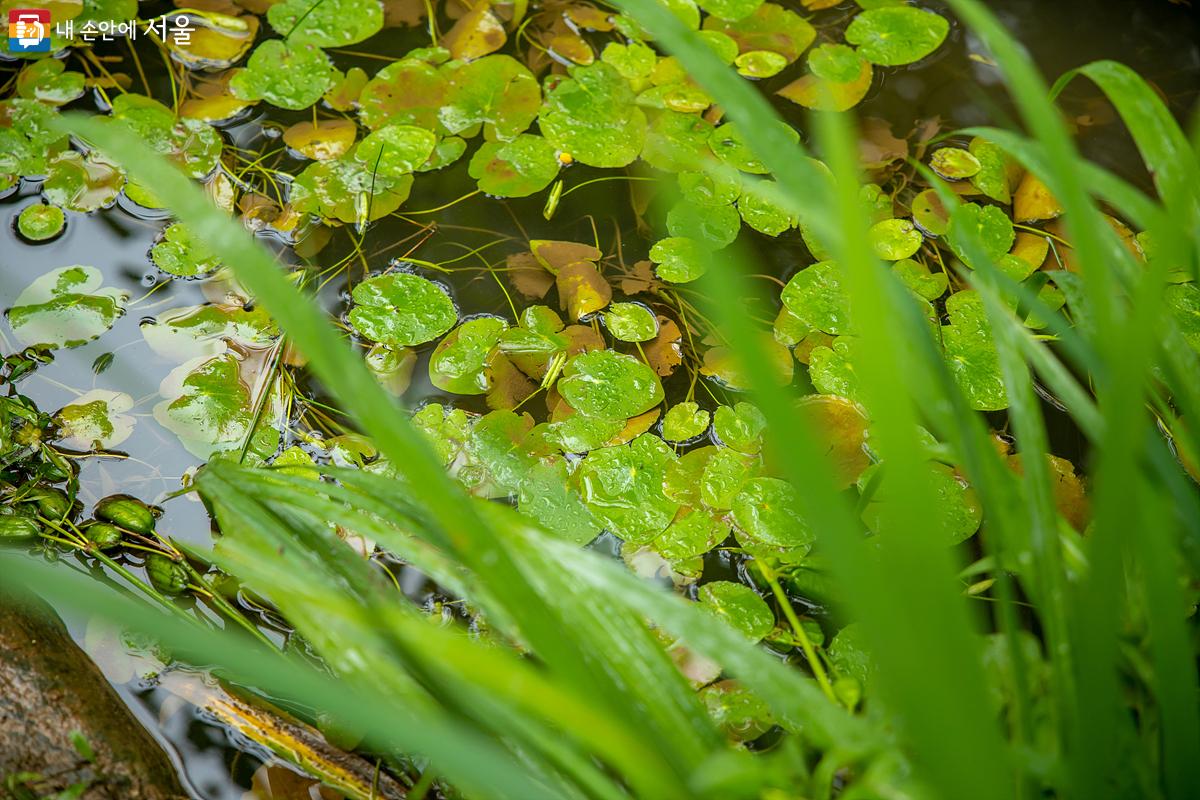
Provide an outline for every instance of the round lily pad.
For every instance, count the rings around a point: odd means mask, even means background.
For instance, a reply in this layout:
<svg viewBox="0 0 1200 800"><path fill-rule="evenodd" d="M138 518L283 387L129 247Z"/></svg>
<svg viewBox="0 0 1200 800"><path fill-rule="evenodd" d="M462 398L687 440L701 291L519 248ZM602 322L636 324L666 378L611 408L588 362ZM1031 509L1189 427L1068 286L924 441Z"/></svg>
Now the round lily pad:
<svg viewBox="0 0 1200 800"><path fill-rule="evenodd" d="M725 680L705 687L700 693L700 697L708 713L725 735L734 742L750 742L764 734L776 724L768 704L746 687L733 680Z"/></svg>
<svg viewBox="0 0 1200 800"><path fill-rule="evenodd" d="M767 2L760 5L749 14L734 20L724 20L715 15L705 18L703 29L724 33L738 43L741 53L762 50L778 53L791 64L816 38L816 32L812 25L795 12L776 4Z"/></svg>
<svg viewBox="0 0 1200 800"><path fill-rule="evenodd" d="M357 224L385 216L396 210L408 197L413 181L412 174L389 179L372 173L371 167L351 157L345 157L327 161L313 162L292 183L291 207L298 212L314 213L328 219L335 219L348 224Z"/></svg>
<svg viewBox="0 0 1200 800"><path fill-rule="evenodd" d="M765 174L769 171L753 152L742 135L737 123L727 122L714 129L709 137L709 147L715 155L730 166L742 171L754 174ZM794 142L799 141L799 135L793 127L778 122L782 133Z"/></svg>
<svg viewBox="0 0 1200 800"><path fill-rule="evenodd" d="M738 200L737 206L742 219L752 228L768 236L776 236L793 227L798 223L798 217L777 203L770 193L763 191L746 191ZM774 181L767 181L768 185L773 187Z"/></svg>
<svg viewBox="0 0 1200 800"><path fill-rule="evenodd" d="M729 581L714 581L699 588L698 601L719 617L753 641L758 641L765 637L774 628L775 618L766 602L755 592L747 586Z"/></svg>
<svg viewBox="0 0 1200 800"><path fill-rule="evenodd" d="M871 87L873 78L873 70L869 61L857 56L858 70L851 79L844 81L835 81L819 77L814 72L804 75L780 89L777 94L804 107L816 110L845 111L855 106L864 98ZM833 65L826 64L826 68L832 73L841 74Z"/></svg>
<svg viewBox="0 0 1200 800"><path fill-rule="evenodd" d="M477 180L480 190L495 197L524 197L542 190L551 183L558 174L560 166L555 147L544 138L533 134L521 134L509 142L488 142L482 145L472 158L469 167L469 174Z"/></svg>
<svg viewBox="0 0 1200 800"><path fill-rule="evenodd" d="M230 88L237 97L246 100L263 100L282 109L303 110L316 103L333 84L335 71L326 54L316 45L307 41L287 42L279 40L267 40L258 45L251 55L245 68L230 78Z"/></svg>
<svg viewBox="0 0 1200 800"><path fill-rule="evenodd" d="M775 478L761 477L749 480L733 502L732 513L739 532L739 541L746 540L742 543L767 545L773 547L807 551L815 539L814 534L800 515L796 493L789 483Z"/></svg>
<svg viewBox="0 0 1200 800"><path fill-rule="evenodd" d="M863 60L862 56L849 46L838 43L825 43L815 48L809 53L807 60L810 72L819 79L836 83L845 83L856 80L860 76Z"/></svg>
<svg viewBox="0 0 1200 800"><path fill-rule="evenodd" d="M913 63L933 53L945 39L949 31L949 23L945 18L935 13L911 6L900 5L880 7L864 11L852 20L845 33L846 42L857 46L860 54L870 62L883 66L898 66Z"/></svg>
<svg viewBox="0 0 1200 800"><path fill-rule="evenodd" d="M613 337L619 340L629 342L642 342L654 339L658 332L659 327L658 322L653 312L642 303L627 302L623 303L612 303L603 315L605 325Z"/></svg>
<svg viewBox="0 0 1200 800"><path fill-rule="evenodd" d="M755 12L764 0L698 0L698 4L702 10L720 19L734 21L744 18Z"/></svg>
<svg viewBox="0 0 1200 800"><path fill-rule="evenodd" d="M357 126L350 119L320 120L316 125L309 121L296 123L285 130L282 137L285 144L307 158L315 160L327 160L337 158L345 154L354 143L357 133Z"/></svg>
<svg viewBox="0 0 1200 800"><path fill-rule="evenodd" d="M698 114L664 110L651 123L647 131L644 146L641 155L642 159L655 168L672 173L694 168L708 156L708 140L713 130L713 125Z"/></svg>
<svg viewBox="0 0 1200 800"><path fill-rule="evenodd" d="M160 392L165 398L154 409L154 418L164 427L176 434L188 452L201 458L209 458L215 453L240 447L253 427L253 411L249 392L240 377L238 358L231 352L195 364L190 362L173 371L163 383Z"/></svg>
<svg viewBox="0 0 1200 800"><path fill-rule="evenodd" d="M626 44L611 42L606 44L601 54L602 61L614 67L627 79L633 81L649 77L655 67L659 57L652 48L642 42L634 40Z"/></svg>
<svg viewBox="0 0 1200 800"><path fill-rule="evenodd" d="M634 94L626 79L613 67L602 61L586 66L572 67L568 78L553 76L547 79L544 103L538 121L543 135L559 149L581 163L599 167L622 167L632 162L640 154L645 139L646 123L645 115L634 102Z"/></svg>
<svg viewBox="0 0 1200 800"><path fill-rule="evenodd" d="M631 544L647 544L666 529L675 516L680 505L663 494L662 486L667 467L677 458L671 448L660 439L650 434L642 434L627 445L601 448L590 452L583 460L577 474L580 493L588 508L612 534Z"/></svg>
<svg viewBox="0 0 1200 800"><path fill-rule="evenodd" d="M1011 220L1001 209L995 206L982 206L971 203L963 203L951 213L946 235L948 242L962 261L969 266L975 268L968 243L972 236L976 238L977 246L982 248L983 254L994 260L999 259L1010 251L1015 241L1015 233Z"/></svg>
<svg viewBox="0 0 1200 800"><path fill-rule="evenodd" d="M377 0L283 0L270 6L267 11L267 18L272 27L290 43L307 43L320 47L339 47L363 41L383 28L383 4Z"/></svg>
<svg viewBox="0 0 1200 800"><path fill-rule="evenodd" d="M173 110L159 102L143 95L124 93L112 98L112 116L131 126L143 144L164 155L177 164L192 178L201 179L207 177L217 165L223 148L223 143L216 129L204 122L196 119L178 118Z"/></svg>
<svg viewBox="0 0 1200 800"><path fill-rule="evenodd" d="M61 443L66 447L80 450L109 449L120 445L132 434L135 418L125 413L132 409L134 402L132 397L126 393L99 389L95 389L85 393L58 411L55 416Z"/></svg>
<svg viewBox="0 0 1200 800"><path fill-rule="evenodd" d="M696 557L708 552L727 538L730 530L728 524L711 516L704 510L693 510L676 518L663 533L653 540L651 547L664 558L673 562Z"/></svg>
<svg viewBox="0 0 1200 800"><path fill-rule="evenodd" d="M734 176L721 172L708 172L684 171L677 174L677 180L682 196L697 205L728 205L738 200L742 191L742 186Z"/></svg>
<svg viewBox="0 0 1200 800"><path fill-rule="evenodd" d="M943 236L948 229L949 215L936 191L932 189L928 189L921 192L913 199L911 208L915 224L929 236Z"/></svg>
<svg viewBox="0 0 1200 800"><path fill-rule="evenodd" d="M956 292L946 300L946 309L951 323L942 327L942 338L946 363L971 406L978 410L1002 410L1009 405L998 356L981 298L974 290Z"/></svg>
<svg viewBox="0 0 1200 800"><path fill-rule="evenodd" d="M164 230L161 240L154 245L150 252L151 260L160 270L174 276L183 277L198 277L212 272L220 266L219 262L204 245L193 236L188 228L181 223L171 225Z"/></svg>
<svg viewBox="0 0 1200 800"><path fill-rule="evenodd" d="M933 272L923 263L909 259L903 259L893 264L893 270L905 285L921 297L927 300L932 301L944 294L948 286L948 277L943 271Z"/></svg>
<svg viewBox="0 0 1200 800"><path fill-rule="evenodd" d="M957 180L969 178L978 173L981 167L979 160L968 150L957 147L942 147L934 152L930 159L930 168L940 176L949 180Z"/></svg>
<svg viewBox="0 0 1200 800"><path fill-rule="evenodd" d="M979 163L981 168L970 179L972 185L989 198L1004 204L1010 203L1012 199L1011 184L1016 166L999 146L979 137L975 137L969 144L969 150Z"/></svg>
<svg viewBox="0 0 1200 800"><path fill-rule="evenodd" d="M367 339L395 348L413 346L425 343L449 331L457 320L457 313L453 301L441 286L420 276L404 272L391 272L368 279L355 286L352 294L354 305L349 314L349 320L356 333Z"/></svg>
<svg viewBox="0 0 1200 800"><path fill-rule="evenodd" d="M663 401L663 388L654 370L634 357L609 350L598 350L579 354L568 361L557 384L558 391L573 409L589 416L605 419L626 419L642 414Z"/></svg>
<svg viewBox="0 0 1200 800"><path fill-rule="evenodd" d="M667 216L667 227L672 237L680 237L692 240L712 250L722 249L732 243L736 238L741 226L741 219L737 210L732 205L716 206L698 204L687 200L681 200L672 207Z"/></svg>
<svg viewBox="0 0 1200 800"><path fill-rule="evenodd" d="M103 281L100 271L91 266L75 265L49 271L38 278L17 296L15 303L6 314L15 335L25 345L45 344L55 347L75 347L99 337L123 314L128 295L116 288L100 288Z"/></svg>
<svg viewBox="0 0 1200 800"><path fill-rule="evenodd" d="M483 394L492 386L488 371L488 361L502 334L508 327L504 320L494 317L479 317L464 322L443 339L430 357L429 372L431 383L445 391L467 395Z"/></svg>
<svg viewBox="0 0 1200 800"><path fill-rule="evenodd" d="M94 152L85 157L74 151L68 151L51 157L47 162L48 174L42 188L43 195L52 204L74 211L86 213L110 206L125 185L124 175L116 166L104 160L99 154Z"/></svg>
<svg viewBox="0 0 1200 800"><path fill-rule="evenodd" d="M792 277L783 289L781 297L786 307L808 327L834 334L850 333L850 310L849 297L842 283L840 266L835 261L822 261L805 268Z"/></svg>
<svg viewBox="0 0 1200 800"><path fill-rule="evenodd" d="M251 348L265 348L274 342L280 333L276 324L263 307L257 305L248 309L238 306L206 304L172 309L141 325L141 332L149 347L158 355L180 363L192 359L217 355L225 351L228 341Z"/></svg>
<svg viewBox="0 0 1200 800"><path fill-rule="evenodd" d="M754 472L753 465L750 459L730 449L722 447L716 449L706 461L701 472L699 484L699 498L704 505L719 511L729 510L738 494Z"/></svg>
<svg viewBox="0 0 1200 800"><path fill-rule="evenodd" d="M16 89L19 96L54 106L59 106L72 102L83 95L86 85L86 78L81 72L67 71L63 60L47 58L32 63L23 68L17 79Z"/></svg>
<svg viewBox="0 0 1200 800"><path fill-rule="evenodd" d="M513 139L528 128L538 115L542 99L541 89L530 70L511 56L496 53L462 65L449 64L443 70L447 82L445 99L438 111L438 119L450 134L459 134L483 124L486 139L506 141Z"/></svg>
<svg viewBox="0 0 1200 800"><path fill-rule="evenodd" d="M775 52L764 50L756 50L740 54L735 58L734 63L739 74L745 77L753 79L762 79L771 77L782 71L789 64L786 56Z"/></svg>
<svg viewBox="0 0 1200 800"><path fill-rule="evenodd" d="M762 447L762 436L766 428L766 420L761 411L753 404L742 401L732 407L723 405L718 408L714 416L713 428L714 434L719 442L732 449L744 453L751 454L758 453Z"/></svg>
<svg viewBox="0 0 1200 800"><path fill-rule="evenodd" d="M62 210L57 207L39 203L28 206L21 211L17 223L18 230L23 237L34 242L43 242L54 238L61 234L65 227L65 216Z"/></svg>
<svg viewBox="0 0 1200 800"><path fill-rule="evenodd" d="M385 125L367 136L354 150L354 158L367 170L378 176L390 179L396 179L413 172L428 160L433 153L437 138L435 134L423 128L410 125Z"/></svg>
<svg viewBox="0 0 1200 800"><path fill-rule="evenodd" d="M700 408L695 402L685 401L672 406L663 417L662 428L662 435L665 440L673 442L685 442L703 434L708 428L710 420L710 415L708 411Z"/></svg>
<svg viewBox="0 0 1200 800"><path fill-rule="evenodd" d="M410 124L433 130L439 125L439 113L445 103L447 81L439 69L424 61L410 57L384 67L367 82L359 95L359 116L367 127L374 129L387 124Z"/></svg>
<svg viewBox="0 0 1200 800"><path fill-rule="evenodd" d="M868 232L875 255L886 261L896 261L911 257L921 248L923 236L910 219L890 219L875 224Z"/></svg>
<svg viewBox="0 0 1200 800"><path fill-rule="evenodd" d="M708 255L696 241L685 237L671 237L657 241L650 251L650 259L657 264L656 272L661 279L673 283L685 283L693 281L702 276L707 269Z"/></svg>

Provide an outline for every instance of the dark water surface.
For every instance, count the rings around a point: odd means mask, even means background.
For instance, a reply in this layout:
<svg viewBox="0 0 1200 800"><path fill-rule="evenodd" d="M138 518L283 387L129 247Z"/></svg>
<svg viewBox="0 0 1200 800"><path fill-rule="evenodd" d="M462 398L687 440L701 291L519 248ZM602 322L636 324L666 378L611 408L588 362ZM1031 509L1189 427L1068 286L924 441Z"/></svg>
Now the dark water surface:
<svg viewBox="0 0 1200 800"><path fill-rule="evenodd" d="M20 209L38 201L40 186L27 182L0 199L0 308L7 308L30 281L51 269L72 264L94 265L105 274L105 285L120 287L137 300L109 334L81 348L57 351L55 362L21 385L21 390L50 412L91 388L117 389L135 397L135 434L121 447L136 457L88 460L81 474L81 500L87 505L108 494L123 490L153 502L178 489L182 477L199 463L151 415L161 381L176 364L153 355L138 332L141 321L167 309L205 302L200 283L176 280L144 297L161 280L146 254L164 223L158 215L136 215L119 206L89 215L69 212L66 234L49 244L29 245L14 232ZM1098 58L1120 59L1154 83L1176 116L1187 119L1200 91L1200 14L1167 0L1069 1L999 0L989 3L1049 77ZM527 238L597 240L608 251L619 234L626 264L645 257L647 242L639 235L626 183L614 181L590 186L565 197L551 223L542 218L544 196L502 203L479 196L416 219L438 225L413 256L437 263L466 255L460 264L482 267L520 249ZM924 120L940 117L943 132L967 125L1011 123L1013 112L993 65L971 56L982 52L976 38L955 23L947 42L932 58L907 68L884 69L858 114L885 119L901 138ZM197 797L212 800L240 799L264 754L189 709L161 714L170 694L150 684L122 683L123 697L179 758L186 780ZM1061 107L1077 128L1080 145L1090 158L1139 186L1151 187L1132 143L1097 88L1079 79L1061 97ZM405 212L436 208L474 189L464 159L450 169L418 176ZM366 240L369 267L378 271L413 246L419 226L391 219L374 224ZM449 277L459 306L469 313L507 312L507 303L486 271L463 271ZM185 541L208 542L209 522L198 501L181 498L168 501L160 529ZM759 237L752 243L769 271L784 279L811 259L794 231L777 240ZM369 52L396 54L426 43L424 31L390 29L359 48ZM1069 422L1051 410L1052 449L1071 458L1082 454L1082 441ZM418 364L407 400L414 403L437 397L437 390L427 383L424 357ZM265 132L257 119L227 131L240 145L257 149ZM325 266L347 254L350 243L343 228L316 260ZM567 189L600 174L577 167L564 175ZM323 297L332 312L341 313L345 304L336 284ZM350 58L338 62L343 69L357 61L372 74L383 62ZM92 363L106 352L114 355L110 368L94 375ZM788 103L780 109L803 131L803 114ZM9 327L0 324L0 344L7 354L14 348ZM160 96L170 96L164 76L150 75ZM271 114L285 126L305 115ZM298 172L299 161L278 167ZM90 94L76 104L85 107L94 102Z"/></svg>

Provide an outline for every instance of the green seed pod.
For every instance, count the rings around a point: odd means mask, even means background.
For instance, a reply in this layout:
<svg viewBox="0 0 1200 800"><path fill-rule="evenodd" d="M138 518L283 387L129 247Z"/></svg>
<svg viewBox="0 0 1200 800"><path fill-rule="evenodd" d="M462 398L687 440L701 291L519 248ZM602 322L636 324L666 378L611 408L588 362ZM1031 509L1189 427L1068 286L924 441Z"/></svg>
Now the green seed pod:
<svg viewBox="0 0 1200 800"><path fill-rule="evenodd" d="M100 500L97 504L94 511L96 517L133 532L145 535L149 534L153 531L155 522L153 514L147 506L139 500L128 495L113 495Z"/></svg>
<svg viewBox="0 0 1200 800"><path fill-rule="evenodd" d="M42 490L36 500L39 511L43 517L56 521L63 519L71 510L72 502L66 493L58 489L48 488Z"/></svg>
<svg viewBox="0 0 1200 800"><path fill-rule="evenodd" d="M0 542L14 543L30 541L37 538L41 534L41 529L37 522L29 517L16 515L0 516Z"/></svg>
<svg viewBox="0 0 1200 800"><path fill-rule="evenodd" d="M121 543L123 534L119 528L111 524L102 522L95 522L83 529L84 536L99 549L104 550L117 546Z"/></svg>
<svg viewBox="0 0 1200 800"><path fill-rule="evenodd" d="M187 588L189 581L189 575L185 568L179 563L164 555L156 554L151 554L146 557L145 568L152 586L162 594L173 595L182 594Z"/></svg>

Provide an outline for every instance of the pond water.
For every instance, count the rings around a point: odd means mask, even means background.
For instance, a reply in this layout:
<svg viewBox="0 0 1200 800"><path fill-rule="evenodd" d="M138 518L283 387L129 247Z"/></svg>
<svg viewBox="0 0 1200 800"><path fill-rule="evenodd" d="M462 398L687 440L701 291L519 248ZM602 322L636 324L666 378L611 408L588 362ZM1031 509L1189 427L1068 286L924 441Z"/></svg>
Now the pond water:
<svg viewBox="0 0 1200 800"><path fill-rule="evenodd" d="M135 433L120 449L130 456L86 459L80 477L80 498L87 507L103 496L123 491L165 506L161 529L184 541L207 542L211 525L200 503L190 496L167 499L201 461L184 449L176 437L155 423L150 410L158 398L159 384L177 364L148 349L139 326L163 310L202 303L210 298L200 281L163 281L146 256L165 224L163 217L125 203L90 214L68 213L66 231L52 242L33 245L15 233L17 215L40 196L40 186L25 182L0 200L0 308L8 308L33 277L69 263L96 266L105 281L137 298L109 334L81 347L57 351L55 361L20 386L44 410L55 410L91 388L116 388L134 397ZM551 221L543 217L544 196L501 202L478 195L454 202L475 189L465 159L441 172L420 176L405 207L408 220L388 218L372 226L363 243L365 268L376 272L405 254L430 262L478 267L494 264L535 238L596 242L610 251L618 240L626 263L644 258L650 244L631 206L629 182L599 182L564 195ZM1200 86L1200 23L1192 9L1162 0L1126 0L1119 2L997 0L988 4L1026 46L1044 74L1052 76L1096 58L1123 60L1151 81L1180 118L1194 107ZM993 66L974 56L981 50L971 35L954 22L948 40L931 58L878 76L858 115L883 119L899 137L936 118L944 131L976 124L1005 124L1013 113ZM266 754L188 708L170 714L169 691L133 681L120 687L124 697L177 755L190 790L205 800L240 798ZM1093 85L1080 80L1068 88L1060 101L1087 156L1139 186L1150 183L1123 128ZM486 270L470 269L447 274L457 305L470 313L504 313L508 302ZM797 231L775 239L750 233L753 246L773 276L784 281L811 259ZM358 55L338 55L339 67L379 68L372 55L399 53L426 43L427 35L420 28L388 31L355 48ZM226 130L232 142L251 150L279 148L271 127L305 119L307 114L272 111ZM1074 461L1084 457L1081 436L1049 405L1053 451ZM425 377L429 349L423 350L404 400L412 405L445 398ZM340 229L315 261L327 265L354 254L349 227ZM156 94L170 96L170 85L148 48L139 44ZM331 313L345 314L349 300L336 279L322 295ZM568 188L609 173L576 165L566 174ZM687 391L686 377L680 373L665 385L668 400ZM778 108L803 131L803 111L781 100ZM736 569L736 564L716 556L705 577ZM421 599L432 589L418 577L405 588ZM327 396L320 387L308 383L302 392L317 401ZM295 173L303 162L285 157L276 168ZM165 4L143 4L142 17L170 10ZM0 335L6 354L15 350L6 325ZM86 108L96 101L90 92L73 105ZM767 79L763 88L774 92L783 79ZM483 411L482 402L457 404ZM285 249L284 260L300 260ZM844 3L847 16L857 7Z"/></svg>

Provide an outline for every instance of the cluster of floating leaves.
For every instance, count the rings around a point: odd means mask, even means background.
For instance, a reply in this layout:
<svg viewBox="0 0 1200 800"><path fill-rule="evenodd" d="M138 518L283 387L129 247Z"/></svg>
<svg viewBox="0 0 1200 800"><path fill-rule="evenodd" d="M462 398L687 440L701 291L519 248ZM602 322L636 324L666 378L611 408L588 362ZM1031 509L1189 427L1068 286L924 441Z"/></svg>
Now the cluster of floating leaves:
<svg viewBox="0 0 1200 800"><path fill-rule="evenodd" d="M733 550L781 567L785 582L803 591L802 575L820 572L814 532L799 510L795 489L772 470L765 418L738 394L747 384L720 333L706 325L679 286L699 279L709 258L743 235L800 238L814 260L786 277L773 329L762 331L781 384L802 372L817 391L796 407L824 433L840 485L860 494L864 529L875 529L882 502L873 479L887 460L872 444L871 422L859 403L856 332L842 270L813 232L779 200L767 169L675 58L663 55L632 19L580 2L543 4L522 21L507 4L445 5L450 30L373 73L335 64L336 50L371 38L386 26L431 24L424 11L375 0L283 0L258 17L233 6L198 13L200 28L189 45L162 45L190 81L172 104L128 91L125 83L96 69L82 48L24 64L0 110L0 190L40 180L41 199L20 212L17 231L31 243L50 241L76 216L124 202L155 210L154 194L54 125L58 109L92 92L111 118L132 127L145 146L169 158L249 227L313 259L335 229L356 230L403 209L415 181L463 159L480 192L498 199L545 194L549 219L574 164L664 178L670 205L642 260L631 264L591 242L535 240L507 257L503 281L530 304L506 317L463 309L435 266L401 258L354 281L341 323L385 388L403 395L419 365L445 400L423 405L412 417L450 472L477 496L509 498L548 530L583 546L604 532L617 539L631 568L687 585L700 579L709 553ZM1058 220L1062 210L1040 180L987 140L938 140L934 129L899 138L867 128L863 156L876 181L861 189L871 213L870 244L905 285L974 409L997 412L1008 405L983 301L959 276L983 252L1052 311L1074 308L1076 264ZM140 327L146 346L175 365L160 385L152 418L201 460L232 454L251 462L311 466L312 455L381 472L395 470L354 434L311 440L309 449L288 446L281 435L283 395L267 364L299 368L271 317L241 294L203 242L183 224L168 223L146 256L164 279L204 279L212 302L160 310ZM805 0L806 14L762 0L672 0L669 7L725 61L749 81L795 74L777 95L808 108L849 109L865 97L879 72L930 57L949 34L945 17L914 6L872 1L848 16L820 0ZM79 347L105 334L131 303L91 266L73 265L34 278L6 313L14 336L26 346ZM82 451L117 448L130 437L135 421L129 394L96 389L54 415L62 444ZM283 146L306 164L294 175L254 169L257 161L238 157L225 132L265 104L287 114L311 110L311 119L277 126ZM795 641L754 587L708 581L697 599L751 638L784 647ZM974 492L930 437L948 545L968 539L982 523ZM765 731L760 704L730 681L706 687L705 700L734 738L750 740ZM1070 463L1053 458L1068 519L1082 527L1087 521L1082 487ZM1168 303L1195 348L1200 291L1186 282L1173 287ZM826 649L830 664L866 683L861 652L848 628ZM134 17L133 2L86 0L76 21ZM1131 250L1151 244L1112 219ZM1047 320L1023 311L1024 324L1039 329ZM909 156L928 166L929 179L909 167ZM687 392L663 389L678 372ZM85 72L66 69L76 55Z"/></svg>

